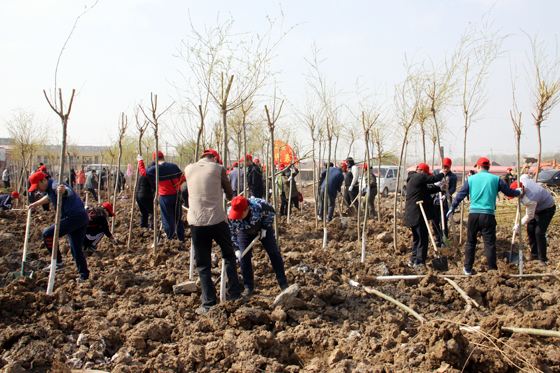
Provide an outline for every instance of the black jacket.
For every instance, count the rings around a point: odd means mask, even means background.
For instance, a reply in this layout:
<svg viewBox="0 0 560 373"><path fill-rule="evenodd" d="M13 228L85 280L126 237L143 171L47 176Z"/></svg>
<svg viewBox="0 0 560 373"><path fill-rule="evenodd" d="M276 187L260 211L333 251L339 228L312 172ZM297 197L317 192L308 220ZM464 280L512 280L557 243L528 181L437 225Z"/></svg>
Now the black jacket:
<svg viewBox="0 0 560 373"><path fill-rule="evenodd" d="M249 189L252 195L258 198L262 198L264 194L264 187L262 171L259 166L255 165L256 164L252 164L248 167L247 174L247 181Z"/></svg>
<svg viewBox="0 0 560 373"><path fill-rule="evenodd" d="M138 174L138 179L137 183L136 196L137 199L144 199L148 200L148 199L152 200L154 197L154 187L148 177Z"/></svg>
<svg viewBox="0 0 560 373"><path fill-rule="evenodd" d="M411 227L418 225L423 221L423 218L419 206L415 203L418 201L423 201L423 206L428 220L433 219L433 204L429 194L436 192L435 187L427 185L441 181L445 175L442 173L432 176L423 173L411 172L408 177L406 187L406 197L404 222L406 226Z"/></svg>

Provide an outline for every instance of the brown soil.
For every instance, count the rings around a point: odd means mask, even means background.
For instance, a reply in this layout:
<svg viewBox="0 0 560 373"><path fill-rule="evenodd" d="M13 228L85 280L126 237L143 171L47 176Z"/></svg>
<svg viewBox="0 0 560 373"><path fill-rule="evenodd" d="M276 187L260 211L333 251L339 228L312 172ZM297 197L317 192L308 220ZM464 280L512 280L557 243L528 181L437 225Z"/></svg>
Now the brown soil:
<svg viewBox="0 0 560 373"><path fill-rule="evenodd" d="M103 242L98 252L88 259L93 279L82 285L75 281L77 274L69 252L64 256L65 268L57 274L54 296L45 295L48 274L40 270L49 262L49 256L40 245L40 231L53 220L54 212L41 212L34 218L28 262L34 278L15 278L13 273L19 270L25 225L25 211L2 212L0 223L0 365L5 372L54 371L87 368L118 372L179 371L278 372L371 371L509 372L521 370L560 372L560 343L558 339L503 333L500 325L560 330L559 282L553 278L530 279L512 279L503 274L516 272L517 268L500 261L498 273L486 273L481 246L475 266L482 275L456 281L482 307L465 313L465 300L442 278L430 276L420 281L376 282L374 276L385 274L416 274L406 266L410 236L407 229L399 227L399 251L395 252L390 241L375 240L378 234L391 231L390 220L370 223L366 264L360 264L360 243L356 241L355 219L336 219L329 226L328 249L322 249L322 230L316 230L311 207L308 203L303 212L296 212L288 229L284 217L280 221L281 246L289 282L301 285L297 300L282 308L272 309L271 305L279 291L270 263L260 245L256 245L254 262L257 293L247 301L226 302L215 307L205 316L196 315L200 294L173 295L172 286L187 279L189 262L188 250L182 250L178 242L163 242L156 255L152 254L150 232L134 228L131 249ZM408 305L429 320L423 324L381 298L374 297L348 284L349 278L373 287ZM550 264L546 270L533 262L526 262L526 273L553 271L560 261L558 222L549 228ZM117 238L126 242L129 201L121 200L115 229ZM461 251L455 242L448 273L461 273ZM501 226L498 235L500 253L509 250L509 226ZM482 333L469 333L458 329L462 325L480 325ZM388 200L383 216L390 216ZM63 239L63 252L69 248ZM216 277L220 268L214 267Z"/></svg>

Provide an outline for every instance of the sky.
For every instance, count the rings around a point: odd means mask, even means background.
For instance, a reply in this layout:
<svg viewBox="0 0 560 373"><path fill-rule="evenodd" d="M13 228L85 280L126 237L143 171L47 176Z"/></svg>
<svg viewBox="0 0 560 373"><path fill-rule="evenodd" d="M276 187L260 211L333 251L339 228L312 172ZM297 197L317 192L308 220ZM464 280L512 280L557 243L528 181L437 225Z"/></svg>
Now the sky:
<svg viewBox="0 0 560 373"><path fill-rule="evenodd" d="M130 118L136 104L149 101L150 92L157 93L162 106L180 99L175 86L182 81L180 72L185 70L185 62L176 57L183 39L190 35L189 14L195 27L214 26L218 19L233 18L235 32L262 33L267 25L265 17L282 15L285 28L295 27L282 39L272 62L280 92L289 102L278 126L301 132L302 125L293 113L303 109L308 89L305 82L312 46L316 45L323 60L321 68L328 81L341 93L337 101L350 108L356 105L355 84L357 80L375 97L376 103L387 111L386 125L394 132L395 123L390 115L395 85L405 77L404 60L441 62L453 51L466 28L487 16L502 35L508 35L503 44L503 54L492 66L487 85L487 102L478 121L473 123L469 137L469 153L489 155L514 152L515 147L510 119L512 65L516 79L518 103L524 119L523 154L536 154L536 131L530 115L532 109L530 45L526 34L538 36L548 47L547 51L554 57L558 34L557 17L560 12L560 2L552 0L452 0L339 1L319 0L259 1L101 0L81 18L62 56L57 82L67 96L74 87L77 91L68 129L70 143L85 145L108 145L115 142L119 114L124 111ZM60 123L45 101L41 90L54 88L54 71L59 52L78 14L94 1L72 0L5 0L0 15L0 103L0 137L7 137L6 122L19 108L34 113L36 122L44 126L54 144L60 140ZM445 111L442 118L446 127L442 141L448 155L462 156L462 115L455 101ZM560 107L557 107L543 127L543 151L560 152ZM175 139L172 127L179 122L176 112L163 117L165 141L172 143ZM418 155L419 147L414 140L409 153ZM391 142L396 149L397 139L392 137Z"/></svg>

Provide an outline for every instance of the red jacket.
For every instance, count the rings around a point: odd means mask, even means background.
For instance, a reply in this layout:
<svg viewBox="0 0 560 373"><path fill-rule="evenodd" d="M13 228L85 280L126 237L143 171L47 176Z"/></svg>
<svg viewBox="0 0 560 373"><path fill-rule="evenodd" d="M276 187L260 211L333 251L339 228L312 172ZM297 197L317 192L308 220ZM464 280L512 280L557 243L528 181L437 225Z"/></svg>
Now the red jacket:
<svg viewBox="0 0 560 373"><path fill-rule="evenodd" d="M158 166L159 174L158 195L163 196L176 195L180 189L181 184L186 180L182 172L176 164L168 162L163 162ZM155 179L156 173L155 164L151 165L148 169L145 168L144 161L142 160L138 162L139 172L142 176L147 176L155 185Z"/></svg>

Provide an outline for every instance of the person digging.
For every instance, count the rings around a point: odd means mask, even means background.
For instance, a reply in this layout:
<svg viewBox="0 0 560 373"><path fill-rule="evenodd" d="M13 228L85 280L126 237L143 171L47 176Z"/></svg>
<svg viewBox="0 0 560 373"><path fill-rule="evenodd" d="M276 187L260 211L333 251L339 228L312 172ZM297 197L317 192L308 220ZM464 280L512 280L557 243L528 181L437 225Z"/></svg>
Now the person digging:
<svg viewBox="0 0 560 373"><path fill-rule="evenodd" d="M87 208L87 213L89 218L89 222L87 226L84 242L84 251L88 254L93 254L97 249L98 244L105 235L115 244L119 244L119 242L112 234L109 228L109 224L107 218L115 216L112 204L108 202L104 202L101 206Z"/></svg>
<svg viewBox="0 0 560 373"><path fill-rule="evenodd" d="M18 192L14 191L9 194L0 194L0 210L4 210L3 211L12 209L13 203L15 200L19 200L20 196Z"/></svg>
<svg viewBox="0 0 560 373"><path fill-rule="evenodd" d="M240 262L244 285L245 289L243 295L250 296L254 291L254 274L252 264L252 248L249 252L245 253L252 241L258 238L261 242L269 258L277 279L279 285L282 290L286 289L288 285L287 279L285 274L284 263L275 238L273 226L275 211L273 207L262 199L252 197L248 199L242 196L237 196L232 200L231 205L228 211L229 225L232 236L232 241L236 249L236 254Z"/></svg>
<svg viewBox="0 0 560 373"><path fill-rule="evenodd" d="M188 197L188 211L187 218L191 231L192 243L194 250L195 261L200 280L202 291L201 298L202 304L195 312L201 315L207 313L217 302L215 286L212 280L211 265L211 258L212 242L215 241L220 247L227 279L226 286L226 299L233 300L240 298L241 290L235 260L236 260L229 227L226 221L227 217L223 205L224 192L227 199L231 199L233 193L230 182L226 175L226 170L221 164L219 153L213 149L205 149L200 160L187 166L184 173L186 178Z"/></svg>
<svg viewBox="0 0 560 373"><path fill-rule="evenodd" d="M83 252L83 244L89 219L83 203L79 196L67 185L58 183L51 179L47 179L47 175L40 171L38 171L29 176L29 194L38 191L42 193L47 193L44 197L30 204L28 208L33 209L38 206L46 205L50 201L56 208L57 202L57 193L61 193L62 197L61 218L60 222L59 237L67 236L71 251L73 257L79 274L78 282L83 282L89 279L89 272L86 258ZM50 251L52 251L54 231L54 224L44 230L42 234L44 245ZM56 266L58 270L63 267L62 255L57 247L57 262ZM50 272L50 265L44 269Z"/></svg>
<svg viewBox="0 0 560 373"><path fill-rule="evenodd" d="M477 173L469 177L453 201L451 208L447 214L448 220L465 197L470 196L469 213L467 227L467 240L465 244L464 263L464 275L470 275L474 274L473 268L475 257L475 252L478 233L482 234L487 262L489 270L497 270L496 255L496 221L495 217L496 201L499 191L509 197L519 197L522 193L522 189L512 190L503 179L489 172L490 166L490 159L482 157L476 162Z"/></svg>

